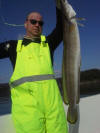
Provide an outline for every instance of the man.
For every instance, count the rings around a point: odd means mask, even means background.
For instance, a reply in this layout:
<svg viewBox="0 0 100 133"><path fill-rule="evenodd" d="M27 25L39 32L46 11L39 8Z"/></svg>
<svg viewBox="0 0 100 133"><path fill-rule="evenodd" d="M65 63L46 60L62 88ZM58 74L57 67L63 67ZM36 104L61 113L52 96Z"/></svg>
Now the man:
<svg viewBox="0 0 100 133"><path fill-rule="evenodd" d="M31 12L27 17L25 21L25 24L26 34L22 40L15 41L15 40L8 41L0 44L0 58L4 58L9 57L11 61L14 71L11 78L9 83L11 88L12 108L12 115L14 123L16 129L16 133L68 133L68 128L62 100L61 97L58 86L53 74L54 74L52 66L53 59L53 55L54 51L59 44L62 40L62 29L61 14L59 10L57 8L57 22L56 27L51 34L46 37L42 35L43 21L43 19L40 13L36 12Z"/></svg>

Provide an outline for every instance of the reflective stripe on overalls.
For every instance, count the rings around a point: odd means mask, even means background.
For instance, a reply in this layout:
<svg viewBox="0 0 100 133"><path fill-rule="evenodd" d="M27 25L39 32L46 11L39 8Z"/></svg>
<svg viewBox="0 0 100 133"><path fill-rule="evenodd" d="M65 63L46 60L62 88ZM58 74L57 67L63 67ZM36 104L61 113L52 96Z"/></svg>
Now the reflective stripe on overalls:
<svg viewBox="0 0 100 133"><path fill-rule="evenodd" d="M55 75L53 74L47 74L49 75L45 74L47 75L36 75L24 77L14 81L10 83L11 87L15 87L22 84L26 82L30 82L39 81L45 80L54 79L55 77Z"/></svg>
<svg viewBox="0 0 100 133"><path fill-rule="evenodd" d="M62 101L57 83L54 75L51 61L50 57L50 53L48 43L46 43L46 39L45 36L41 36L41 43L38 43L32 42L26 46L22 45L22 40L19 40L17 46L17 56L15 68L12 76L10 82L11 89L12 107L12 115L16 130L16 133L66 133L68 132L67 127L67 123L65 114Z"/></svg>

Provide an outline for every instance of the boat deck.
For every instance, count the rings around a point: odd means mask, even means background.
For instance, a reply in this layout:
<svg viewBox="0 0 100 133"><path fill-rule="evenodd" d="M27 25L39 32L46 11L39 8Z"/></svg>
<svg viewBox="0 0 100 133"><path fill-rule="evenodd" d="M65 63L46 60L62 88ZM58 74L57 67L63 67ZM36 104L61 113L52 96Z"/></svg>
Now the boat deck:
<svg viewBox="0 0 100 133"><path fill-rule="evenodd" d="M81 98L79 108L80 115L78 120L76 124L73 125L69 124L69 133L100 133L100 94L95 95ZM14 127L11 117L11 113L9 111L11 110L8 110L8 114L5 112L4 114L0 115L0 133L16 133ZM2 109L6 109L7 107L7 103L5 102L4 104L0 104L0 112L2 112ZM67 106L65 105L64 104L65 112L67 111Z"/></svg>

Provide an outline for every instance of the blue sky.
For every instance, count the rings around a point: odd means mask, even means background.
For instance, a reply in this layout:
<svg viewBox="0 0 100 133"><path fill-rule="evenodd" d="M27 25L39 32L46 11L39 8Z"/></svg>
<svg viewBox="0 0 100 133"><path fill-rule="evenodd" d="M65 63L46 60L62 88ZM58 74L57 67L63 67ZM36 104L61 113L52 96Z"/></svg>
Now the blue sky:
<svg viewBox="0 0 100 133"><path fill-rule="evenodd" d="M100 69L100 59L99 61L100 53L100 30L99 26L100 22L100 1L98 0L69 0L69 3L71 3L77 14L77 17L82 17L86 19L87 20L83 21L80 22L84 24L84 27L79 27L81 44L81 59L82 64L81 66L81 70L85 70L89 69L96 68ZM55 4L55 0L0 0L0 16L4 16L3 17L6 22L14 24L23 24L26 16L28 12L33 11L39 11L43 16L44 22L45 22L43 30L43 34L47 35L52 31L55 26L56 22ZM20 36L25 34L25 32L24 27L14 27L8 26L3 24L1 17L0 17L0 38L0 42L13 39L18 39ZM4 60L0 60L0 82L8 82L9 79L12 73L12 67L10 62L9 59L2 59ZM54 68L56 71L57 72L61 72L62 53L63 47L61 43L60 45L55 52L55 56L54 57L55 61L54 64Z"/></svg>

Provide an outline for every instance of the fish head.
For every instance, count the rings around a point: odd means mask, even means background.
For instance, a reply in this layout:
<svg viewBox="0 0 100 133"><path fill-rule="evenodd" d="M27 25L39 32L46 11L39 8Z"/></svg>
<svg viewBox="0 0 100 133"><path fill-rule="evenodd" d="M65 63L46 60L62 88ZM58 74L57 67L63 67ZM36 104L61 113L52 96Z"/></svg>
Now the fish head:
<svg viewBox="0 0 100 133"><path fill-rule="evenodd" d="M72 18L75 18L76 14L75 10L74 10L70 4L69 4L67 0L60 0L61 6L61 10L63 14L66 18L66 20L67 18L70 22Z"/></svg>

